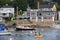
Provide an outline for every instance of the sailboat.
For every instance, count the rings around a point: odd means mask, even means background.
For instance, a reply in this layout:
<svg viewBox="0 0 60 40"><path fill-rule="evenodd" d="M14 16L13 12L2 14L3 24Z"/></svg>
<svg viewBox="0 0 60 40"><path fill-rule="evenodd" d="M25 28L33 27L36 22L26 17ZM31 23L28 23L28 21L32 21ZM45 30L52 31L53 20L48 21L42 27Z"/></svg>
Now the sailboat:
<svg viewBox="0 0 60 40"><path fill-rule="evenodd" d="M17 23L16 30L35 30L35 28L30 27L26 27L19 25L18 24L18 17L17 19ZM18 6L17 8L17 17L18 15Z"/></svg>

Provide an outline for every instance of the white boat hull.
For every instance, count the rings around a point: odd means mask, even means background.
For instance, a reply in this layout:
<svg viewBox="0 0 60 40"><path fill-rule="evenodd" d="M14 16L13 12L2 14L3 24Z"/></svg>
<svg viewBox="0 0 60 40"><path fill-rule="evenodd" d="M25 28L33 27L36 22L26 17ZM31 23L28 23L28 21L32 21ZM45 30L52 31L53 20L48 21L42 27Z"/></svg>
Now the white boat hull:
<svg viewBox="0 0 60 40"><path fill-rule="evenodd" d="M16 29L17 30L36 30L34 28L26 27L21 26L17 26Z"/></svg>
<svg viewBox="0 0 60 40"><path fill-rule="evenodd" d="M0 32L0 35L11 35L13 33L9 32Z"/></svg>

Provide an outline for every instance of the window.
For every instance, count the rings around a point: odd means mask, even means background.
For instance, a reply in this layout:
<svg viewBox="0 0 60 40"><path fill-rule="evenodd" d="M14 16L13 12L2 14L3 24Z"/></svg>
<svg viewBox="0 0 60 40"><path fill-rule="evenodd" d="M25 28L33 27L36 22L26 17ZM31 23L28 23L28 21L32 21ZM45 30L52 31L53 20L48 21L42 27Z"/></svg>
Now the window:
<svg viewBox="0 0 60 40"><path fill-rule="evenodd" d="M42 16L42 13L37 13L37 16Z"/></svg>
<svg viewBox="0 0 60 40"><path fill-rule="evenodd" d="M46 11L46 8L43 8L43 11Z"/></svg>
<svg viewBox="0 0 60 40"><path fill-rule="evenodd" d="M44 19L51 19L51 17L44 17Z"/></svg>
<svg viewBox="0 0 60 40"><path fill-rule="evenodd" d="M43 14L40 13L39 15L41 16Z"/></svg>
<svg viewBox="0 0 60 40"><path fill-rule="evenodd" d="M52 11L52 9L50 8L43 8L43 11Z"/></svg>
<svg viewBox="0 0 60 40"><path fill-rule="evenodd" d="M32 17L32 19L36 19L36 17Z"/></svg>
<svg viewBox="0 0 60 40"><path fill-rule="evenodd" d="M47 15L50 15L50 13L47 13Z"/></svg>
<svg viewBox="0 0 60 40"><path fill-rule="evenodd" d="M34 11L32 14L31 12L31 15L35 15Z"/></svg>
<svg viewBox="0 0 60 40"><path fill-rule="evenodd" d="M32 19L36 19L36 16L32 16Z"/></svg>
<svg viewBox="0 0 60 40"><path fill-rule="evenodd" d="M47 19L47 17L44 17L44 19Z"/></svg>
<svg viewBox="0 0 60 40"><path fill-rule="evenodd" d="M6 15L6 13L3 13L3 15Z"/></svg>
<svg viewBox="0 0 60 40"><path fill-rule="evenodd" d="M38 17L38 19L41 19L41 17Z"/></svg>

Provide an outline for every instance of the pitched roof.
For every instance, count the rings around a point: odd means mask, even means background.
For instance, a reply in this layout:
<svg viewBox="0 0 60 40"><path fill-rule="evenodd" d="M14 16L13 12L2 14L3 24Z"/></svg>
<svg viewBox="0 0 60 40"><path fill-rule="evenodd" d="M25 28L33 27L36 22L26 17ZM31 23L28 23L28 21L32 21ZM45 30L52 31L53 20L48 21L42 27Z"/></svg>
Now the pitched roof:
<svg viewBox="0 0 60 40"><path fill-rule="evenodd" d="M39 8L52 8L54 4L42 4L44 5L40 5Z"/></svg>

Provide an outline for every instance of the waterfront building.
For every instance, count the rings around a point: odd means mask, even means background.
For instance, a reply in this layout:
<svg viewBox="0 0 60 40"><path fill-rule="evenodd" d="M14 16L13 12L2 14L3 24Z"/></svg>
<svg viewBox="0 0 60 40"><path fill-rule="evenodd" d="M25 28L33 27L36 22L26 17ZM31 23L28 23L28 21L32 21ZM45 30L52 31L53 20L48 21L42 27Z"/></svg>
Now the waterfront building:
<svg viewBox="0 0 60 40"><path fill-rule="evenodd" d="M3 6L0 8L0 21L2 21L10 17L10 16L14 16L14 7L10 6L7 4Z"/></svg>
<svg viewBox="0 0 60 40"><path fill-rule="evenodd" d="M57 19L56 16L57 16L56 13L57 15L56 9L57 11L56 6L55 4L42 4L44 5L39 5L39 8L37 9L32 9L28 8L27 10L27 14L28 13L30 17L30 21L35 22L42 22L40 21L44 22L43 21L47 22L50 21L48 22L53 21Z"/></svg>

